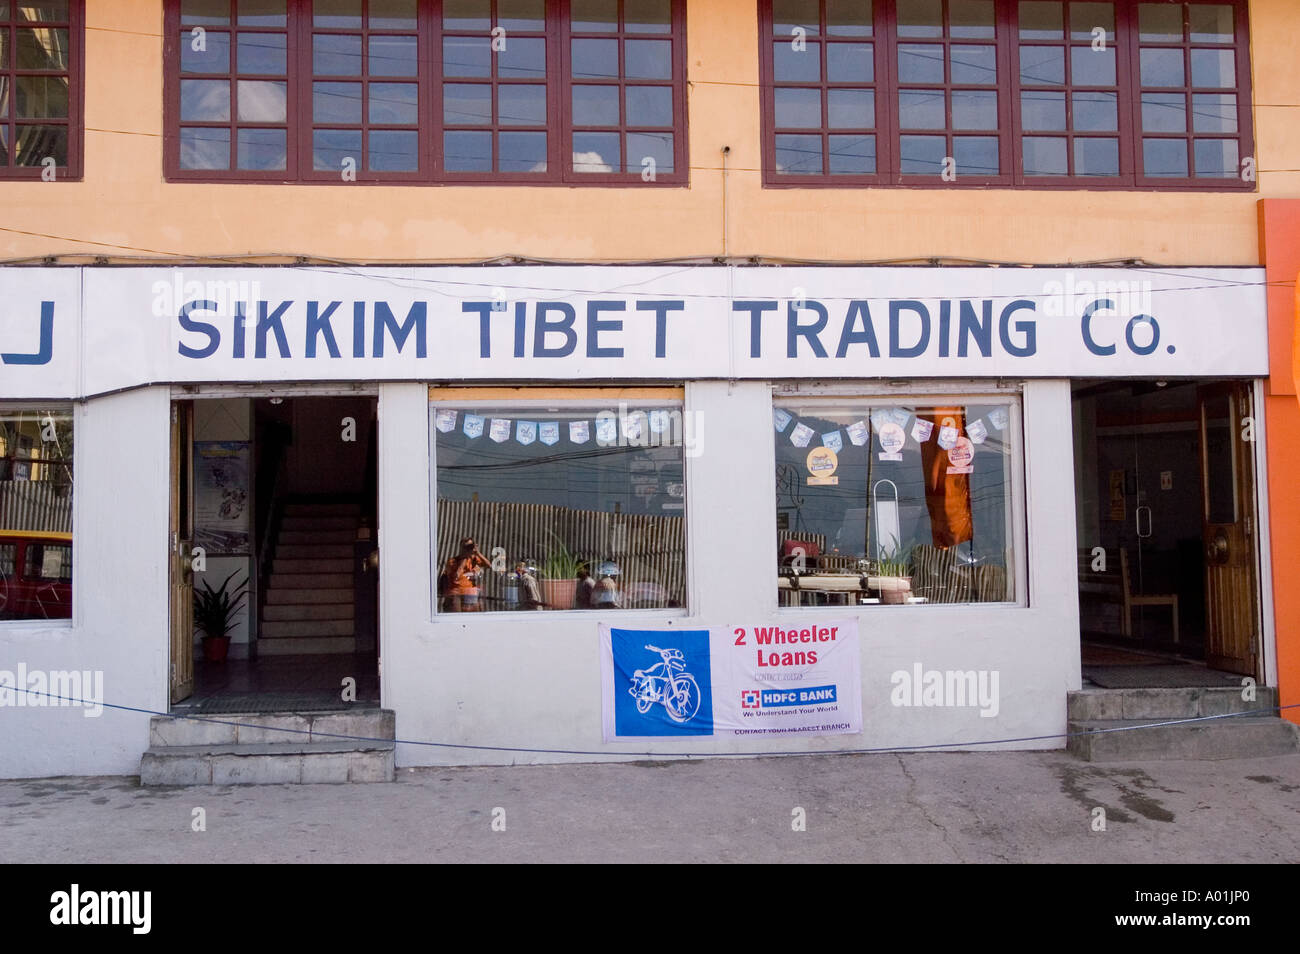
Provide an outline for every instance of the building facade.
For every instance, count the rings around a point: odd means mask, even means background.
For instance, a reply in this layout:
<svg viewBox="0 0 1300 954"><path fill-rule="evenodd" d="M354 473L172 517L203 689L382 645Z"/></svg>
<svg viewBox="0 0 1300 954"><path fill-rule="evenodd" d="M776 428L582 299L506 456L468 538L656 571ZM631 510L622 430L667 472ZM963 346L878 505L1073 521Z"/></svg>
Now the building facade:
<svg viewBox="0 0 1300 954"><path fill-rule="evenodd" d="M1300 523L1285 488L1300 422L1291 354L1300 245L1300 76L1287 41L1300 11L1272 2L503 0L132 0L111 4L0 2L4 129L0 335L0 669L46 696L7 696L2 776L133 772L149 742L148 714L296 710L303 673L396 712L399 739L448 745L398 745L398 765L630 758L640 754L1062 746L1068 691L1097 681L1106 662L1194 666L1210 686L1252 680L1300 703L1290 545ZM753 733L754 711L780 709L782 680L836 695L835 728ZM242 587L226 663L205 661L193 597ZM56 704L96 686L104 711Z"/></svg>

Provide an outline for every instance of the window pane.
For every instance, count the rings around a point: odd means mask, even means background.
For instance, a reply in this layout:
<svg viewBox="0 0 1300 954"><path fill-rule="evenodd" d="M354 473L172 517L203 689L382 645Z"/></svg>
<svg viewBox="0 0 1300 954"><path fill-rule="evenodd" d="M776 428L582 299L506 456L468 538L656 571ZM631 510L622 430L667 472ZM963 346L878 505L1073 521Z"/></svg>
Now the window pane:
<svg viewBox="0 0 1300 954"><path fill-rule="evenodd" d="M1236 87L1236 69L1235 54L1233 50L1193 49L1190 53L1192 81L1194 87L1231 88Z"/></svg>
<svg viewBox="0 0 1300 954"><path fill-rule="evenodd" d="M949 16L950 28L949 35L956 38L994 38L994 5L992 0L949 0Z"/></svg>
<svg viewBox="0 0 1300 954"><path fill-rule="evenodd" d="M228 121L230 117L230 93L229 82L225 80L181 80L181 120L202 121Z"/></svg>
<svg viewBox="0 0 1300 954"><path fill-rule="evenodd" d="M3 121L9 114L9 82L8 77L0 76L0 130L8 130ZM1 161L0 165L4 165Z"/></svg>
<svg viewBox="0 0 1300 954"><path fill-rule="evenodd" d="M282 34L264 33L239 33L237 41L238 72L246 74L253 73L282 75L286 73L287 59L286 36Z"/></svg>
<svg viewBox="0 0 1300 954"><path fill-rule="evenodd" d="M1236 133L1238 129L1236 96L1232 94L1193 94L1193 129L1197 132L1222 133Z"/></svg>
<svg viewBox="0 0 1300 954"><path fill-rule="evenodd" d="M1095 31L1099 28L1104 29L1107 45L1115 42L1115 21L1114 4L1110 2L1070 2L1070 18L1071 38L1075 40L1092 40L1096 36Z"/></svg>
<svg viewBox="0 0 1300 954"><path fill-rule="evenodd" d="M1066 128L1065 94L1061 92L1037 91L1027 91L1021 93L1021 126L1024 130L1035 131L1046 131L1062 130Z"/></svg>
<svg viewBox="0 0 1300 954"><path fill-rule="evenodd" d="M359 29L361 25L361 0L313 0L312 6L313 14L313 25L320 27L345 28Z"/></svg>
<svg viewBox="0 0 1300 954"><path fill-rule="evenodd" d="M795 51L788 42L777 42L774 47L774 76L777 81L792 82L817 82L821 80L820 65L820 45L814 43Z"/></svg>
<svg viewBox="0 0 1300 954"><path fill-rule="evenodd" d="M993 85L997 84L996 48L992 46L954 45L951 52L951 80L954 84Z"/></svg>
<svg viewBox="0 0 1300 954"><path fill-rule="evenodd" d="M1020 48L1020 83L1027 85L1063 85L1065 81L1064 48L1028 46Z"/></svg>
<svg viewBox="0 0 1300 954"><path fill-rule="evenodd" d="M1143 139L1144 175L1151 177L1176 177L1183 178L1188 175L1188 165L1187 142L1182 139Z"/></svg>
<svg viewBox="0 0 1300 954"><path fill-rule="evenodd" d="M317 82L313 85L313 118L316 123L331 123L360 124L362 120L361 95L362 87L360 83L343 83Z"/></svg>
<svg viewBox="0 0 1300 954"><path fill-rule="evenodd" d="M68 78L62 77L25 76L20 75L16 77L15 98L16 116L21 119L28 118L69 118L69 97Z"/></svg>
<svg viewBox="0 0 1300 954"><path fill-rule="evenodd" d="M831 135L829 139L829 154L830 174L835 175L859 175L874 174L876 170L875 136L853 136Z"/></svg>
<svg viewBox="0 0 1300 954"><path fill-rule="evenodd" d="M369 136L369 168L373 171L417 171L419 166L418 155L418 133L414 131L394 131L370 131Z"/></svg>
<svg viewBox="0 0 1300 954"><path fill-rule="evenodd" d="M181 7L181 23L187 25L191 24L208 25L228 25L230 21L230 5L229 0L182 0Z"/></svg>
<svg viewBox="0 0 1300 954"><path fill-rule="evenodd" d="M314 130L313 135L313 165L315 170L341 172L346 161L355 168L361 165L362 149L361 132L357 130Z"/></svg>
<svg viewBox="0 0 1300 954"><path fill-rule="evenodd" d="M491 75L491 40L487 37L443 37L443 75L449 77L487 77Z"/></svg>
<svg viewBox="0 0 1300 954"><path fill-rule="evenodd" d="M616 32L618 27L618 0L572 0L571 24L574 31L581 32Z"/></svg>
<svg viewBox="0 0 1300 954"><path fill-rule="evenodd" d="M388 36L381 35L369 37L368 73L373 76L416 76L418 71L417 54L417 38L413 36ZM512 40L508 45L512 48L531 41L521 40Z"/></svg>
<svg viewBox="0 0 1300 954"><path fill-rule="evenodd" d="M1139 36L1142 41L1170 42L1181 42L1184 37L1182 20L1184 3L1139 3Z"/></svg>
<svg viewBox="0 0 1300 954"><path fill-rule="evenodd" d="M944 51L942 46L925 44L900 44L898 48L899 81L907 83L928 83L939 84L944 82Z"/></svg>
<svg viewBox="0 0 1300 954"><path fill-rule="evenodd" d="M952 115L952 128L962 130L993 130L998 128L997 91L967 90L955 90L951 92Z"/></svg>
<svg viewBox="0 0 1300 954"><path fill-rule="evenodd" d="M1000 174L999 146L998 139L993 137L954 136L953 149L953 156L955 160L957 176L970 175L988 176Z"/></svg>
<svg viewBox="0 0 1300 954"><path fill-rule="evenodd" d="M871 90L828 90L828 115L830 128L871 128L875 126L875 93Z"/></svg>
<svg viewBox="0 0 1300 954"><path fill-rule="evenodd" d="M286 83L281 81L251 80L240 80L237 87L238 105L238 119L242 122L282 123L286 121Z"/></svg>
<svg viewBox="0 0 1300 954"><path fill-rule="evenodd" d="M1063 4L1058 0L1022 0L1019 5L1019 35L1021 39L1060 39L1063 35Z"/></svg>
<svg viewBox="0 0 1300 954"><path fill-rule="evenodd" d="M615 78L619 77L618 52L618 41L599 39L574 39L572 43L572 74L575 79L584 78Z"/></svg>
<svg viewBox="0 0 1300 954"><path fill-rule="evenodd" d="M1119 172L1119 160L1118 139L1078 137L1074 141L1074 173L1079 176L1117 176Z"/></svg>
<svg viewBox="0 0 1300 954"><path fill-rule="evenodd" d="M776 135L775 140L776 164L777 172L783 174L808 174L821 175L823 171L822 140L821 136L797 135Z"/></svg>
<svg viewBox="0 0 1300 954"><path fill-rule="evenodd" d="M506 78L544 79L546 75L545 40L540 38L508 38L505 49L498 53L498 76Z"/></svg>
<svg viewBox="0 0 1300 954"><path fill-rule="evenodd" d="M574 85L572 91L574 124L582 126L615 126L619 124L619 87L611 85Z"/></svg>
<svg viewBox="0 0 1300 954"><path fill-rule="evenodd" d="M1183 51L1179 49L1168 50L1162 49L1142 48L1141 53L1141 82L1143 86L1154 87L1184 86L1184 72Z"/></svg>
<svg viewBox="0 0 1300 954"><path fill-rule="evenodd" d="M1234 178L1238 175L1239 161L1237 140L1232 139L1196 139L1194 148L1196 175L1204 177Z"/></svg>
<svg viewBox="0 0 1300 954"><path fill-rule="evenodd" d="M1068 174L1067 155L1067 142L1066 138L1050 137L1026 137L1022 140L1023 150L1024 173L1028 176L1063 176Z"/></svg>
<svg viewBox="0 0 1300 954"><path fill-rule="evenodd" d="M628 124L632 126L654 126L671 127L673 123L673 112L672 91L671 87L655 86L627 86L625 92Z"/></svg>
<svg viewBox="0 0 1300 954"><path fill-rule="evenodd" d="M816 89L787 89L779 88L774 91L775 115L775 123L778 128L819 128L822 124L821 91Z"/></svg>
<svg viewBox="0 0 1300 954"><path fill-rule="evenodd" d="M492 120L491 86L484 84L445 84L444 89L444 123L450 125L467 125L490 124Z"/></svg>
<svg viewBox="0 0 1300 954"><path fill-rule="evenodd" d="M663 40L627 40L624 47L625 63L625 74L628 78L645 79L670 79L672 75L672 42Z"/></svg>
<svg viewBox="0 0 1300 954"><path fill-rule="evenodd" d="M282 129L240 128L237 134L238 169L271 171L286 169L286 131Z"/></svg>
<svg viewBox="0 0 1300 954"><path fill-rule="evenodd" d="M546 125L546 87L541 85L503 84L498 87L498 121L500 125Z"/></svg>
<svg viewBox="0 0 1300 954"><path fill-rule="evenodd" d="M667 33L671 31L671 0L625 0L624 7L625 28L627 32L646 33Z"/></svg>
<svg viewBox="0 0 1300 954"><path fill-rule="evenodd" d="M371 83L368 88L369 104L369 123L374 124L404 124L413 125L418 122L418 84L392 83Z"/></svg>
<svg viewBox="0 0 1300 954"><path fill-rule="evenodd" d="M16 28L15 33L15 64L18 69L45 70L68 70L69 35L67 29L38 28L34 29Z"/></svg>
<svg viewBox="0 0 1300 954"><path fill-rule="evenodd" d="M230 164L230 130L226 128L204 128L182 127L180 134L180 168L184 170L221 170L228 169Z"/></svg>
<svg viewBox="0 0 1300 954"><path fill-rule="evenodd" d="M656 173L668 174L674 172L673 135L668 133L629 133L626 138L627 172L643 173L647 170L652 170Z"/></svg>
<svg viewBox="0 0 1300 954"><path fill-rule="evenodd" d="M1144 132L1165 132L1180 133L1187 131L1186 98L1182 93L1166 94L1144 93L1141 100L1142 128Z"/></svg>
<svg viewBox="0 0 1300 954"><path fill-rule="evenodd" d="M899 90L899 127L907 129L942 129L946 127L945 100L943 91L917 90Z"/></svg>
<svg viewBox="0 0 1300 954"><path fill-rule="evenodd" d="M313 39L313 70L316 75L332 75L361 76L362 52L361 36L314 34Z"/></svg>
<svg viewBox="0 0 1300 954"><path fill-rule="evenodd" d="M820 16L818 0L773 0L773 24L774 36L779 40L783 37L791 37L796 29L802 29L809 35L815 35L819 33Z"/></svg>
<svg viewBox="0 0 1300 954"><path fill-rule="evenodd" d="M867 604L1006 602L1015 598L1010 404L991 399L989 404L913 405L865 402L786 404L774 409L787 423L775 439L777 525L782 528L775 549L779 603L784 606L856 606ZM797 587L789 578L798 573Z"/></svg>
<svg viewBox="0 0 1300 954"><path fill-rule="evenodd" d="M546 0L498 0L497 9L497 25L509 31L522 31L541 32L545 26L544 9Z"/></svg>
<svg viewBox="0 0 1300 954"><path fill-rule="evenodd" d="M185 73L225 73L229 71L230 61L230 38L228 33L208 30L203 37L200 50L193 49L197 45L189 33L183 31L180 41L181 71Z"/></svg>
<svg viewBox="0 0 1300 954"><path fill-rule="evenodd" d="M685 604L684 463L679 411L620 406L616 409L456 409L457 415L487 421L469 437L463 426L435 432L437 553L439 612L604 609L641 609ZM480 553L504 552L506 569L497 573L486 559L460 562L461 541L469 539ZM666 413L667 428L657 433L650 431L650 413Z"/></svg>
<svg viewBox="0 0 1300 954"><path fill-rule="evenodd" d="M15 19L46 22L67 21L69 17L69 0L15 0Z"/></svg>
<svg viewBox="0 0 1300 954"><path fill-rule="evenodd" d="M941 0L897 0L898 36L903 37L938 37L943 35L942 5Z"/></svg>
<svg viewBox="0 0 1300 954"><path fill-rule="evenodd" d="M1192 3L1189 9L1190 35L1192 42L1232 43L1234 39L1234 27L1233 8L1226 4L1214 4Z"/></svg>
<svg viewBox="0 0 1300 954"><path fill-rule="evenodd" d="M943 170L944 160L947 153L947 141L945 136L900 136L900 170L902 174L929 175L940 175Z"/></svg>
<svg viewBox="0 0 1300 954"><path fill-rule="evenodd" d="M68 129L66 125L18 125L16 138L15 166L41 166L48 157L54 159L56 167L66 167L68 163Z"/></svg>
<svg viewBox="0 0 1300 954"><path fill-rule="evenodd" d="M1073 47L1071 51L1071 73L1072 83L1076 86L1114 86L1116 82L1116 50L1112 47L1108 47L1104 50L1095 50L1090 47Z"/></svg>
<svg viewBox="0 0 1300 954"><path fill-rule="evenodd" d="M449 131L444 133L444 165L447 171L492 171L492 136L491 132Z"/></svg>
<svg viewBox="0 0 1300 954"><path fill-rule="evenodd" d="M872 5L871 0L826 0L827 35L837 36L871 36L873 32Z"/></svg>
<svg viewBox="0 0 1300 954"><path fill-rule="evenodd" d="M574 172L583 173L607 173L618 172L622 167L620 140L618 133L575 133L572 159Z"/></svg>
<svg viewBox="0 0 1300 954"><path fill-rule="evenodd" d="M414 30L417 26L417 0L370 0L368 15L368 25L373 29L399 29Z"/></svg>
<svg viewBox="0 0 1300 954"><path fill-rule="evenodd" d="M1113 93L1087 91L1072 93L1073 119L1073 128L1082 131L1117 131L1117 95Z"/></svg>
<svg viewBox="0 0 1300 954"><path fill-rule="evenodd" d="M857 83L868 83L873 81L874 69L872 45L868 44L834 42L826 44L827 67L828 79L832 82Z"/></svg>
<svg viewBox="0 0 1300 954"><path fill-rule="evenodd" d="M287 26L286 5L286 0L239 0L238 7L238 24L242 26L277 27L283 27Z"/></svg>
<svg viewBox="0 0 1300 954"><path fill-rule="evenodd" d="M445 29L465 31L487 31L491 28L490 7L490 0L443 0L443 24Z"/></svg>

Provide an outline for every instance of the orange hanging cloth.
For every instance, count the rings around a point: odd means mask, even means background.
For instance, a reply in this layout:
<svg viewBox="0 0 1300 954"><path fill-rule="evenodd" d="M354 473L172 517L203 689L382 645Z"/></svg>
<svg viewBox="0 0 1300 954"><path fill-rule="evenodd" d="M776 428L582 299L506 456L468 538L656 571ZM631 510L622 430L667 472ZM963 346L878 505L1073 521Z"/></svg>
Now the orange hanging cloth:
<svg viewBox="0 0 1300 954"><path fill-rule="evenodd" d="M964 436L964 408L936 408L931 415L917 415L918 419L928 421L935 427L929 439L921 444L921 456L924 475L926 502L929 513L934 546L947 548L972 539L973 531L969 478L968 474L949 474L950 463L947 450L939 446L940 430L946 426L956 427L960 436Z"/></svg>

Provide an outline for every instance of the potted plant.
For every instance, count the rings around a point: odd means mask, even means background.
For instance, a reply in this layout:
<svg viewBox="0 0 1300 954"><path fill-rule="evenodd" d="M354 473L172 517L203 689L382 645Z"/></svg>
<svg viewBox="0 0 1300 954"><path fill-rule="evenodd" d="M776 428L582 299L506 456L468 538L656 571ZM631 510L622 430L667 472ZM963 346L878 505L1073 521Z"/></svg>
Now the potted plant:
<svg viewBox="0 0 1300 954"><path fill-rule="evenodd" d="M209 662L224 662L228 654L230 639L229 632L234 626L236 614L243 608L243 602L247 592L247 578L236 585L233 591L228 588L238 569L229 575L217 590L204 580L201 590L196 588L194 593L193 620L195 630L203 633L202 642L205 660Z"/></svg>
<svg viewBox="0 0 1300 954"><path fill-rule="evenodd" d="M902 548L897 538L892 536L893 546L887 549L882 549L877 565L878 578L876 582L882 604L904 604L911 593L911 584L908 561L904 556Z"/></svg>
<svg viewBox="0 0 1300 954"><path fill-rule="evenodd" d="M584 562L572 553L555 534L551 533L554 543L549 549L541 567L542 577L540 581L542 600L548 609L573 609L577 585L577 572Z"/></svg>

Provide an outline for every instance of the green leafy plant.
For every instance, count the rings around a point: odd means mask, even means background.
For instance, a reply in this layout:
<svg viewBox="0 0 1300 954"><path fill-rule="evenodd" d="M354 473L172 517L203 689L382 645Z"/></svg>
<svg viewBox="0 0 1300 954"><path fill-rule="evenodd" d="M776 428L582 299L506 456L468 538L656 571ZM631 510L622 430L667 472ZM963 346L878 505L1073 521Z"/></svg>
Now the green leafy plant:
<svg viewBox="0 0 1300 954"><path fill-rule="evenodd" d="M243 602L247 594L248 578L240 582L233 591L228 589L232 579L240 571L236 570L229 575L216 590L204 580L201 589L195 588L193 612L195 629L202 632L204 639L227 636L235 622L235 616L243 607Z"/></svg>
<svg viewBox="0 0 1300 954"><path fill-rule="evenodd" d="M886 577L909 577L910 554L906 554L897 537L891 535L892 545L881 549L878 564L878 575Z"/></svg>
<svg viewBox="0 0 1300 954"><path fill-rule="evenodd" d="M584 561L569 550L554 532L548 533L555 542L549 549L540 569L546 579L571 579L576 577L578 569L585 565Z"/></svg>

